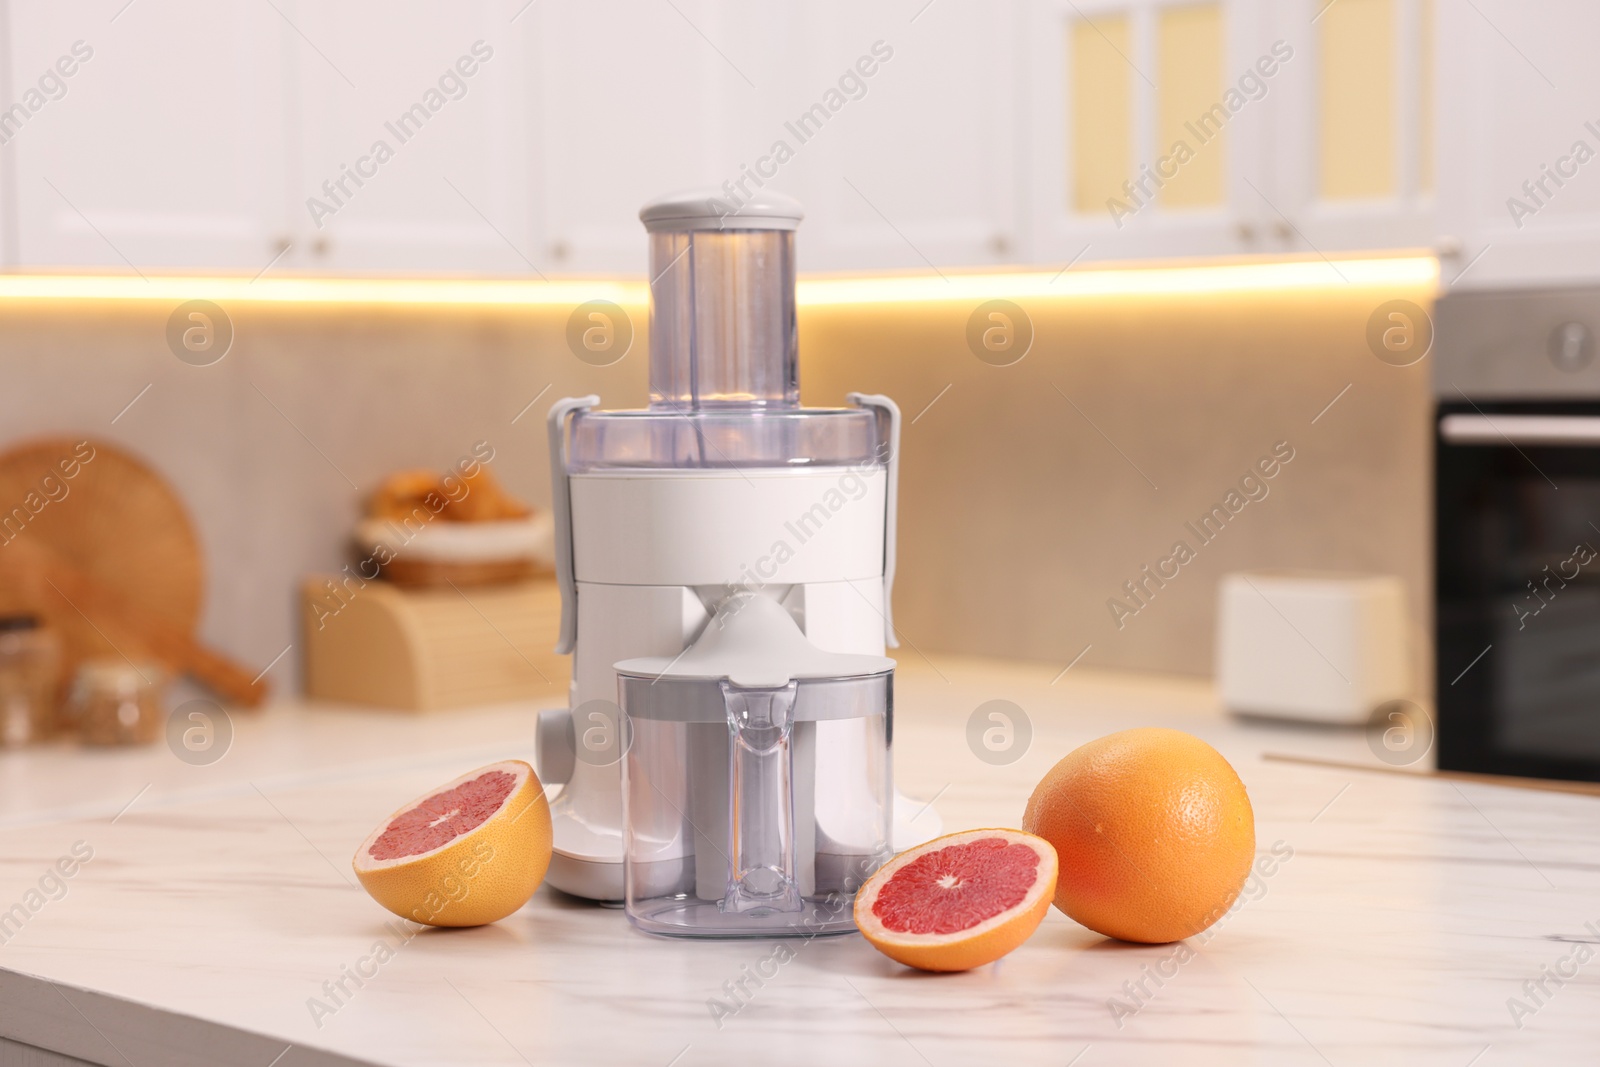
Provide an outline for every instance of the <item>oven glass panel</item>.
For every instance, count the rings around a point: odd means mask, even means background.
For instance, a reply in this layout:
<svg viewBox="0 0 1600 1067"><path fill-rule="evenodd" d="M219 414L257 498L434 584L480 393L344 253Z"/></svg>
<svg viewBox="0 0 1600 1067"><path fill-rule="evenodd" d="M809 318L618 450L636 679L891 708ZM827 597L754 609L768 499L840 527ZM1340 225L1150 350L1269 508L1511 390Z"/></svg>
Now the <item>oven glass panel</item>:
<svg viewBox="0 0 1600 1067"><path fill-rule="evenodd" d="M1468 433L1440 433L1437 448L1436 570L1438 658L1439 764L1445 769L1600 780L1600 437L1579 445L1555 445L1548 436L1574 424L1550 422L1548 416L1600 416L1599 403L1485 403L1440 405L1441 427L1467 426ZM1545 416L1537 421L1518 421L1502 435L1495 429L1469 444L1472 417L1484 428L1482 415ZM1442 421L1453 413L1471 417L1466 423Z"/></svg>

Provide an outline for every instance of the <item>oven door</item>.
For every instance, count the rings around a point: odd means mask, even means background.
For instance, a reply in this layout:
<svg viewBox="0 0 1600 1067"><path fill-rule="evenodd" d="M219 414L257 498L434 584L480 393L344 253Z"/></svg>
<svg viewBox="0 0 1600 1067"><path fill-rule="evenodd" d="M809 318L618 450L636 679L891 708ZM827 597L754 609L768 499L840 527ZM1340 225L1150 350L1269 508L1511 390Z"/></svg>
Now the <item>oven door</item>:
<svg viewBox="0 0 1600 1067"><path fill-rule="evenodd" d="M1436 637L1439 768L1563 779L1600 780L1600 402L1446 402L1438 408L1436 451Z"/></svg>

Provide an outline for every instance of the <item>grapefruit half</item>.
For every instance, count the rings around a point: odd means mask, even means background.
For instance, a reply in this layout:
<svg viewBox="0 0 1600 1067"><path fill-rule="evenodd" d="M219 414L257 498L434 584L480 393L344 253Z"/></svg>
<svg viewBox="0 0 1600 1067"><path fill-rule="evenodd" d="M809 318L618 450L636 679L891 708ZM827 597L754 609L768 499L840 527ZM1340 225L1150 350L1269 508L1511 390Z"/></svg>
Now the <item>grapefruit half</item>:
<svg viewBox="0 0 1600 1067"><path fill-rule="evenodd" d="M853 913L858 928L875 948L902 964L927 971L964 971L996 961L1022 944L1038 928L1054 897L1058 870L1057 854L1050 843L1034 835L1011 829L980 829L942 836L894 857L865 883L857 896Z"/></svg>
<svg viewBox="0 0 1600 1067"><path fill-rule="evenodd" d="M552 857L552 823L543 788L530 764L511 759L467 773L395 812L362 843L353 860L354 872L370 896L393 913L426 925L452 927L484 925L505 917L523 906L542 882Z"/></svg>

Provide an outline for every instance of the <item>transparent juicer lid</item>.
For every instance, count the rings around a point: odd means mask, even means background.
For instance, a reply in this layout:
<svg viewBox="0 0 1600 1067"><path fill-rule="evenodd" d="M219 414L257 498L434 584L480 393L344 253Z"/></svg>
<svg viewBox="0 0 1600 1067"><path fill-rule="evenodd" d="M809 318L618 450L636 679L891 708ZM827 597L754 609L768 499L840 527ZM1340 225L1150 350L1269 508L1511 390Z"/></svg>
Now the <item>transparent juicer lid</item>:
<svg viewBox="0 0 1600 1067"><path fill-rule="evenodd" d="M652 202L640 212L650 236L650 406L645 410L577 413L572 422L568 462L571 472L622 468L677 469L882 464L876 415L865 409L802 409L799 404L794 232L803 214L798 202L778 194L762 193L732 212L712 194L684 194Z"/></svg>

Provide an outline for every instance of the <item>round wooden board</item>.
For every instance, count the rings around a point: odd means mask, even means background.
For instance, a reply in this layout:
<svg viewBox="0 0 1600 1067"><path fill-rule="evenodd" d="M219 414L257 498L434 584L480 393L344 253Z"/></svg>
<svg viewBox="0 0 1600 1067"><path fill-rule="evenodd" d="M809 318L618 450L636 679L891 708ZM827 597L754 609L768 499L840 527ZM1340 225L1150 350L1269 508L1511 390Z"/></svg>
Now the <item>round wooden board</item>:
<svg viewBox="0 0 1600 1067"><path fill-rule="evenodd" d="M0 555L22 538L46 547L129 603L191 634L199 621L204 592L203 561L199 541L182 502L169 483L141 461L114 446L92 440L63 438L26 441L0 452ZM61 635L67 671L86 658L126 654L137 659L143 650L116 646L102 623L87 617L46 583L0 579L0 613L31 613L40 616Z"/></svg>

